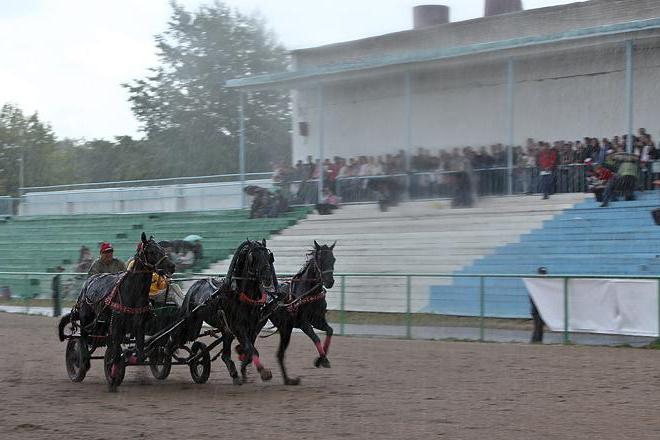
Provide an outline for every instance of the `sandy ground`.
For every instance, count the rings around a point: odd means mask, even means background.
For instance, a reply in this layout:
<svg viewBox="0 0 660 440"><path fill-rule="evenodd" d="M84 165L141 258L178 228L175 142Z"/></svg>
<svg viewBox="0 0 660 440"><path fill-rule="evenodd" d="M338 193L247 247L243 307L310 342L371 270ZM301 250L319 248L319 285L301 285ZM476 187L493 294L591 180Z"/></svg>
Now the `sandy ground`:
<svg viewBox="0 0 660 440"><path fill-rule="evenodd" d="M191 439L222 438L249 439L398 439L421 438L474 439L660 439L660 351L618 348L387 340L335 337L330 353L332 369L315 369L312 364L316 350L303 334L295 334L288 355L289 372L303 379L298 387L283 386L274 357L277 336L258 342L264 363L273 370L275 378L266 384L258 380L241 386L233 386L223 364L215 361L208 384L196 385L191 381L187 367L173 367L172 375L164 382L154 380L146 367L130 367L117 394L108 393L99 360L95 362L83 383L70 383L64 365L64 344L56 339L54 318L0 313L0 439L88 439L179 438Z"/></svg>

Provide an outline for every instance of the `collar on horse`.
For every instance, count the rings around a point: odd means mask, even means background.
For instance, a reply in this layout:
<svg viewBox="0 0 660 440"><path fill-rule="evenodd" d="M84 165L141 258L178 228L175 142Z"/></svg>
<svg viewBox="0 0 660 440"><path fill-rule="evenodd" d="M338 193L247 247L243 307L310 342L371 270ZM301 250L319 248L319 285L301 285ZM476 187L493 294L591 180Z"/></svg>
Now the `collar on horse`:
<svg viewBox="0 0 660 440"><path fill-rule="evenodd" d="M129 314L133 315L146 313L151 310L151 306L149 303L147 306L136 308L126 306L121 303L121 295L118 295L119 290L123 282L127 276L128 272L127 272L120 278L119 278L113 287L111 293L104 299L104 304L109 307L114 311L124 314ZM114 299L117 298L117 301Z"/></svg>
<svg viewBox="0 0 660 440"><path fill-rule="evenodd" d="M256 306L263 305L266 303L267 299L267 294L265 290L262 290L262 294L260 298L258 299L254 299L248 296L245 292L241 292L238 297L239 301L249 305Z"/></svg>

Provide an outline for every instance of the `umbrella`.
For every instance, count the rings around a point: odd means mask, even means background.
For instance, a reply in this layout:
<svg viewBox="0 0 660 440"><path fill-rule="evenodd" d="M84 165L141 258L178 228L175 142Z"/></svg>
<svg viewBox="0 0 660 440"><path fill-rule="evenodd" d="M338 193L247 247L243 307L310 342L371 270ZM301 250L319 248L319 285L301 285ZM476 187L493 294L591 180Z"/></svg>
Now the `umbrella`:
<svg viewBox="0 0 660 440"><path fill-rule="evenodd" d="M191 243L193 243L197 241L201 241L202 240L202 236L192 234L187 236L183 239L183 241Z"/></svg>

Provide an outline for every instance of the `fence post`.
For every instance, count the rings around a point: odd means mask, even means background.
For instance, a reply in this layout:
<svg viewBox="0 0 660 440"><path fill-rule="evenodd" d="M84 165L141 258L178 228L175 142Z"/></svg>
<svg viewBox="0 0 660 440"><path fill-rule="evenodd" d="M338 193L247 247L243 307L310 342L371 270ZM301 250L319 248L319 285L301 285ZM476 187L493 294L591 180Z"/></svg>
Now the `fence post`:
<svg viewBox="0 0 660 440"><path fill-rule="evenodd" d="M568 277L564 277L564 290L563 288L564 297L564 344L570 343L569 332L569 302L568 281Z"/></svg>
<svg viewBox="0 0 660 440"><path fill-rule="evenodd" d="M406 278L406 339L412 339L411 326L411 275L407 275Z"/></svg>
<svg viewBox="0 0 660 440"><path fill-rule="evenodd" d="M340 335L345 335L345 289L346 279L345 275L342 275L341 278L340 304L340 317L339 315L340 323Z"/></svg>
<svg viewBox="0 0 660 440"><path fill-rule="evenodd" d="M660 342L660 277L658 280L658 336L656 340L656 341Z"/></svg>
<svg viewBox="0 0 660 440"><path fill-rule="evenodd" d="M480 313L479 336L479 341L482 342L484 341L484 326L485 304L485 284L484 277L480 276Z"/></svg>

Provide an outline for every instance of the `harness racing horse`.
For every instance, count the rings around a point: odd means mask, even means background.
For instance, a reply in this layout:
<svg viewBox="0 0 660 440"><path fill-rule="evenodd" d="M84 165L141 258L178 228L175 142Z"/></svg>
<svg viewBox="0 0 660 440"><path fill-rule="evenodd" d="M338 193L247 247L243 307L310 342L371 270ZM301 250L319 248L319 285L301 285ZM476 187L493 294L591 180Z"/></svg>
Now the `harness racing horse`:
<svg viewBox="0 0 660 440"><path fill-rule="evenodd" d="M222 358L235 385L241 384L236 367L231 357L231 343L235 337L243 348L241 353L242 369L252 361L257 368L263 381L272 379L272 373L261 364L258 352L254 346L256 335L263 325L268 295L266 290L273 291L276 279L274 275L272 255L266 246L266 241L259 242L247 240L240 245L235 252L226 277L216 282L212 279L199 280L192 285L188 291L181 310L182 316L186 318L186 323L174 338L173 347L177 347L188 341L192 341L198 337L203 322L222 332L223 341Z"/></svg>
<svg viewBox="0 0 660 440"><path fill-rule="evenodd" d="M284 383L288 385L297 385L301 382L299 378L289 378L284 363L285 353L289 344L293 328L299 328L314 342L319 356L313 364L317 367L330 368L330 363L327 357L334 329L326 321L327 304L325 298L325 288L330 289L334 284L333 276L335 259L333 252L336 242L330 246L320 245L314 240L314 248L308 255L307 261L303 267L291 280L288 295L288 304L277 308L270 314L269 318L280 334L280 342L277 352L277 358L282 372ZM326 337L323 345L313 328L326 332ZM286 285L282 285L280 291L286 294Z"/></svg>
<svg viewBox="0 0 660 440"><path fill-rule="evenodd" d="M128 332L135 338L137 361L142 361L144 344L144 328L150 307L148 294L154 272L163 275L172 275L176 267L169 259L164 249L151 238L147 239L143 232L134 258L135 262L131 270L114 274L98 274L91 277L83 284L78 300L71 313L62 317L59 324L60 340L64 339L64 328L69 323L75 324L79 320L82 357L85 361L84 369L89 369L89 347L101 345L93 339L103 339L107 346L104 364L110 391L116 391L123 378L122 344Z"/></svg>

